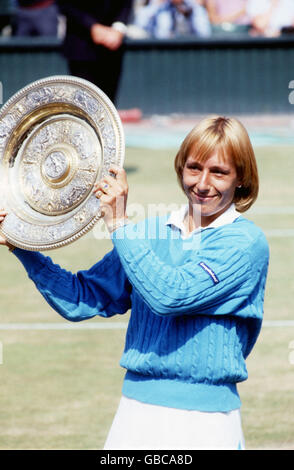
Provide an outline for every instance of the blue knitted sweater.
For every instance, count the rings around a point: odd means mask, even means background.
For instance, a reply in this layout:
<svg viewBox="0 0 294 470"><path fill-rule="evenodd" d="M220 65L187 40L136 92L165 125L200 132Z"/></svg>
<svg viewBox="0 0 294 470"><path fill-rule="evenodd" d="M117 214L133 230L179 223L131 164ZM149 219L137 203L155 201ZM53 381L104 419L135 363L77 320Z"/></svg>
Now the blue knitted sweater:
<svg viewBox="0 0 294 470"><path fill-rule="evenodd" d="M97 315L108 317L131 310L124 351L120 363L127 370L123 386L123 395L143 402L178 408L208 411L229 411L240 407L240 400L236 384L247 379L245 360L252 349L260 330L263 313L263 303L269 256L268 244L261 230L241 215L232 223L219 227L204 230L187 239L181 239L166 223L166 217L150 219L136 225L130 224L115 231L112 236L114 249L90 269L73 274L52 263L51 259L39 253L15 249L14 253L24 265L30 277L50 305L65 318L72 321L84 320Z"/></svg>

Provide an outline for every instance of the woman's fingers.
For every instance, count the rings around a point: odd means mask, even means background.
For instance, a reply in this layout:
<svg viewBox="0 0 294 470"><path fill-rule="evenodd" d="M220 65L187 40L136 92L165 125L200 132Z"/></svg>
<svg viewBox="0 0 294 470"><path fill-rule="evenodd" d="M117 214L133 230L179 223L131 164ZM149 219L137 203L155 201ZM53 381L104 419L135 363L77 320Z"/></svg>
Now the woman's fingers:
<svg viewBox="0 0 294 470"><path fill-rule="evenodd" d="M125 196L128 191L128 187L126 174L124 169L123 169L114 165L110 167L110 174L103 177L103 179L96 183L94 187L94 192L99 199L103 194L116 197L121 196Z"/></svg>
<svg viewBox="0 0 294 470"><path fill-rule="evenodd" d="M100 201L100 208L104 215L104 220L106 223L113 222L113 220L120 219L126 217L126 207L128 192L128 185L125 171L121 168L113 164L110 168L110 174L107 175L94 185L94 194Z"/></svg>
<svg viewBox="0 0 294 470"><path fill-rule="evenodd" d="M116 181L117 181L123 185L127 185L127 176L125 171L123 168L119 167L116 165L111 165L109 169L110 173L114 174L115 176Z"/></svg>
<svg viewBox="0 0 294 470"><path fill-rule="evenodd" d="M3 222L3 221L5 218L7 214L7 211L4 209L0 209L0 223Z"/></svg>
<svg viewBox="0 0 294 470"><path fill-rule="evenodd" d="M9 243L7 241L5 237L1 234L0 235L0 245L2 245L6 246L11 249L13 249L13 246ZM7 215L8 213L5 209L1 208L0 211L0 227L1 229L1 224Z"/></svg>
<svg viewBox="0 0 294 470"><path fill-rule="evenodd" d="M97 198L100 199L100 198L103 194L103 192L99 189L95 189L94 192Z"/></svg>

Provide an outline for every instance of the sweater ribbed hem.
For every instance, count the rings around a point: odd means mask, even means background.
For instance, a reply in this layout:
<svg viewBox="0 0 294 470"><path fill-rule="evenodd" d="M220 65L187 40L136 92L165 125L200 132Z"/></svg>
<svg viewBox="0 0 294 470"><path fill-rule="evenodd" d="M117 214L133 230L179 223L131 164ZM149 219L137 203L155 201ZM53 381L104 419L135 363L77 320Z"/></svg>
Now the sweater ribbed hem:
<svg viewBox="0 0 294 470"><path fill-rule="evenodd" d="M124 380L122 392L124 396L146 403L174 408L190 410L197 410L207 412L227 412L240 408L241 403L236 384L228 383L221 384L193 383L189 383L177 380L149 377L144 376L128 371Z"/></svg>

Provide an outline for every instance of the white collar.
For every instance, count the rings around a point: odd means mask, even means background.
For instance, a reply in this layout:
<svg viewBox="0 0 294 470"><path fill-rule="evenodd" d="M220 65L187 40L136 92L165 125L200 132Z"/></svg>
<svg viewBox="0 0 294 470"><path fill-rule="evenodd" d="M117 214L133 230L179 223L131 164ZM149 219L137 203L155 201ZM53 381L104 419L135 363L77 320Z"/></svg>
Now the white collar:
<svg viewBox="0 0 294 470"><path fill-rule="evenodd" d="M188 234L187 233L186 228L184 224L184 220L188 211L188 205L186 204L181 206L179 210L172 211L167 220L165 225L170 225L174 228L180 229L181 233L183 239L189 237L196 232L210 228L215 228L220 227L227 224L233 223L240 215L237 211L233 202L228 209L222 214L207 226L205 227L199 227L194 230Z"/></svg>

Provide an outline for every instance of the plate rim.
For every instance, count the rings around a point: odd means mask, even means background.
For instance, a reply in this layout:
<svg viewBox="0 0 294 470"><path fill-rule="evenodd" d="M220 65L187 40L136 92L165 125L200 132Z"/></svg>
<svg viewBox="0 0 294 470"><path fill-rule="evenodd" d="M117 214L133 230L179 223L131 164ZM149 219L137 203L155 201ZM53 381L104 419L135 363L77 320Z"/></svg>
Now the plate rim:
<svg viewBox="0 0 294 470"><path fill-rule="evenodd" d="M38 79L26 85L11 96L2 106L0 110L0 121L8 114L12 106L15 106L18 102L32 91L39 89L48 85L68 84L77 86L81 85L81 89L89 91L91 95L95 97L106 109L114 123L117 145L117 158L116 165L123 167L125 159L125 137L122 122L115 106L106 94L98 87L86 79L70 75L53 75ZM41 243L40 244L20 241L16 238L11 237L11 234L6 232L5 227L5 223L0 223L0 233L14 246L29 251L43 251L56 249L70 244L77 240L90 231L102 216L99 206L97 212L86 225L69 236L66 239L55 242ZM6 149L7 141L0 155L0 163L2 163L2 159ZM31 112L35 109L42 108L43 104L32 107ZM63 103L62 99L56 101L61 104ZM102 169L105 167L102 163ZM69 104L65 100L64 103Z"/></svg>

